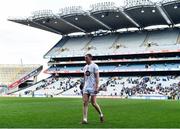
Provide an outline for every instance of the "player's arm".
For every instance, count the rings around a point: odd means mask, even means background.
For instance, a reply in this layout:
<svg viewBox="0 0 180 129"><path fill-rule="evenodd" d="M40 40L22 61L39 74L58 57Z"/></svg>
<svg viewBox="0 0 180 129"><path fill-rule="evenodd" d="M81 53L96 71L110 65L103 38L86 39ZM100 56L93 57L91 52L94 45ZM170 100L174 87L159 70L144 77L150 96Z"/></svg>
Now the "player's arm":
<svg viewBox="0 0 180 129"><path fill-rule="evenodd" d="M81 82L80 89L80 90L84 90L83 89L85 85L85 76L84 74L83 81Z"/></svg>
<svg viewBox="0 0 180 129"><path fill-rule="evenodd" d="M96 82L96 86L95 87L96 91L98 91L99 85L99 72L98 70L95 74Z"/></svg>
<svg viewBox="0 0 180 129"><path fill-rule="evenodd" d="M83 76L83 80L81 81L80 90L84 90L83 89L85 85L85 73Z"/></svg>
<svg viewBox="0 0 180 129"><path fill-rule="evenodd" d="M95 90L98 91L99 85L99 69L97 65L95 68L95 75L96 81Z"/></svg>
<svg viewBox="0 0 180 129"><path fill-rule="evenodd" d="M85 85L85 75L84 73L83 82L83 89Z"/></svg>

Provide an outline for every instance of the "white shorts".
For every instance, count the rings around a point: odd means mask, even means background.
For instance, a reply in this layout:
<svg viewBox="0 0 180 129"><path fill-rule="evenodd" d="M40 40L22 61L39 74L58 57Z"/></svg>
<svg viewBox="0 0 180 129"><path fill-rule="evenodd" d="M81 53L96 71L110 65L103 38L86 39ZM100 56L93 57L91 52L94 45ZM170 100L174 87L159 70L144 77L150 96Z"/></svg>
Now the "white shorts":
<svg viewBox="0 0 180 129"><path fill-rule="evenodd" d="M96 94L95 95L95 90L92 88L84 88L83 90L83 94L87 94L91 96L95 96Z"/></svg>

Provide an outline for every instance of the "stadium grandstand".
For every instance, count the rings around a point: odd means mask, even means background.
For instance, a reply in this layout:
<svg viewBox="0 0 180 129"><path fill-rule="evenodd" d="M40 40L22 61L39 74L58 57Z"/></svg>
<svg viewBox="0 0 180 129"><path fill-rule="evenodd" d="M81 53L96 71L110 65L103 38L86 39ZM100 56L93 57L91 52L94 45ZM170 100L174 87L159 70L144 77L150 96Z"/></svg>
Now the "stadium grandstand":
<svg viewBox="0 0 180 129"><path fill-rule="evenodd" d="M32 16L22 19L7 19L10 21L58 34L63 36L62 37L59 42L54 45L44 56L45 59L49 59L48 64L49 68L43 72L50 75L49 78L42 80L34 85L14 93L12 94L14 95L42 97L49 96L81 96L81 92L79 88L81 84L83 75L83 67L85 64L84 55L88 53L92 54L94 58L94 62L99 65L101 78L100 81L101 88L106 88L108 91L103 91L98 94L100 96L115 96L124 98L165 99L171 98L176 99L180 99L180 26L180 0L166 0L156 3L152 2L149 0L125 0L125 5L121 7L112 2L104 2L91 5L89 11L85 10L80 6L67 7L60 9L58 13L54 13L50 10L44 10L33 12Z"/></svg>
<svg viewBox="0 0 180 129"><path fill-rule="evenodd" d="M21 64L23 65L4 64L0 64L0 94L2 95L11 93L20 90L29 86L32 86L35 82L36 84L38 74L41 72L43 67L40 65L27 65Z"/></svg>

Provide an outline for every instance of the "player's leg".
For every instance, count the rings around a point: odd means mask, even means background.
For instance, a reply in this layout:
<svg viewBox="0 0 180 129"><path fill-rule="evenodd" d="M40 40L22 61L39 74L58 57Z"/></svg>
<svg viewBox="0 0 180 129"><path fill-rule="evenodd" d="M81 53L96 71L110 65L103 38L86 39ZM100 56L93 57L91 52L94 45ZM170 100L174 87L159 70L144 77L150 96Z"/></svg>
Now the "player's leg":
<svg viewBox="0 0 180 129"><path fill-rule="evenodd" d="M100 121L103 122L104 121L104 117L100 107L97 102L96 99L96 95L92 95L91 98L91 103L92 105L96 110L99 114L100 116Z"/></svg>
<svg viewBox="0 0 180 129"><path fill-rule="evenodd" d="M89 95L85 93L84 95L83 93L83 119L82 123L85 124L87 123L88 110L89 96Z"/></svg>

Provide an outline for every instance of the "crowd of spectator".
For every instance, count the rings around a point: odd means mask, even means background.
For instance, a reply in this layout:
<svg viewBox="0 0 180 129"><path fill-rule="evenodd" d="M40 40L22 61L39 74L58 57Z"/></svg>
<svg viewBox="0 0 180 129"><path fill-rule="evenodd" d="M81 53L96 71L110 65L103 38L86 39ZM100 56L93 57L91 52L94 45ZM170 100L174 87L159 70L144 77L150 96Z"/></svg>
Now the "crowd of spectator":
<svg viewBox="0 0 180 129"><path fill-rule="evenodd" d="M34 89L36 90L28 90L24 92L25 95L32 94L33 95L35 91L45 88L50 85L59 80L60 79L53 77L51 77L47 79L43 79L43 80L37 83L41 84L39 85Z"/></svg>
<svg viewBox="0 0 180 129"><path fill-rule="evenodd" d="M149 95L156 94L166 96L170 99L180 99L180 84L179 77L173 76L146 76L142 77L138 76L140 77L117 77L101 78L101 79L103 83L100 84L100 90L103 90L109 88L113 89L110 91L107 90L106 92L109 92L109 95L114 96L119 96L126 97L142 95ZM41 90L42 91L44 90L53 92L56 91L56 93L61 94L65 93L71 89L72 89L70 93L72 95L81 95L80 86L82 84L83 80L80 78L70 78L72 77L62 79L58 78L52 78L54 77L47 79L42 81L41 85L38 86L34 91L30 90L25 91L25 95L31 94L33 95L35 91ZM50 85L58 81L59 81L58 85ZM99 94L97 95L102 95L100 94Z"/></svg>
<svg viewBox="0 0 180 129"><path fill-rule="evenodd" d="M177 78L179 77L174 76L168 76L164 77L154 76L153 77L150 76L146 77L129 77L124 81L122 82L118 80L124 79L121 77L114 78L109 78L109 80L107 82L103 84L103 86L108 87L108 86L112 87L115 87L115 85L119 85L119 82L122 87L121 91L120 93L116 92L116 89L114 88L114 94L110 94L112 95L119 96L117 95L129 97L130 96L145 95L149 95L156 94L161 95L168 96L169 99L180 99L180 83Z"/></svg>

